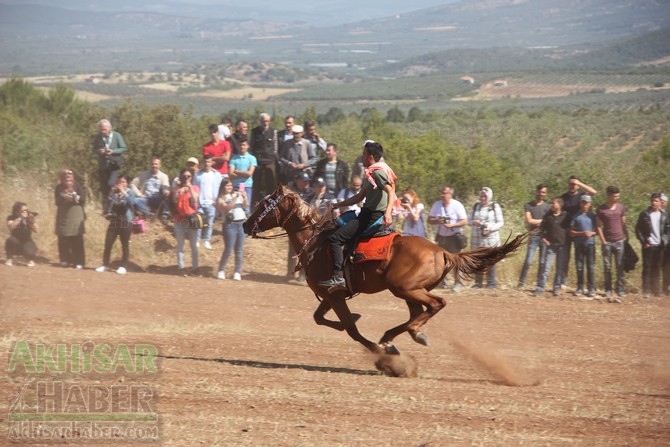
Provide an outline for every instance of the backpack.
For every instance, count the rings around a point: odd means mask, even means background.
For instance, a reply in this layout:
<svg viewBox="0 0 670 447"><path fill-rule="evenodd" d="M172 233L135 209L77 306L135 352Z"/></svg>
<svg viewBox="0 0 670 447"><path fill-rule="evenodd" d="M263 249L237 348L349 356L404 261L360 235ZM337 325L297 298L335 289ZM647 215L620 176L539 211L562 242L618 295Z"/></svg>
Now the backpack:
<svg viewBox="0 0 670 447"><path fill-rule="evenodd" d="M492 200L488 206L489 208L488 214L489 213L493 212L494 218L493 222L497 223L497 218L496 207L500 205L493 201ZM472 213L471 215L474 219L475 213L477 213L481 208L481 204L480 202L476 202L473 207Z"/></svg>

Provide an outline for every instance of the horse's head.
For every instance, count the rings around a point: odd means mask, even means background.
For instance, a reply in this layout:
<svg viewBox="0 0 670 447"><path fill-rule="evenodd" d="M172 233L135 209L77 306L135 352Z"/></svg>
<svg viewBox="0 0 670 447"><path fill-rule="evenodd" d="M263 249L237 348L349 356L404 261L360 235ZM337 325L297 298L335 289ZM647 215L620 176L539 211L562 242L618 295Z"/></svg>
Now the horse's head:
<svg viewBox="0 0 670 447"><path fill-rule="evenodd" d="M291 215L294 204L291 195L295 195L290 190L282 185L279 185L273 193L267 196L259 203L254 211L243 224L243 228L246 234L256 237L257 233L266 231L276 227L282 227Z"/></svg>

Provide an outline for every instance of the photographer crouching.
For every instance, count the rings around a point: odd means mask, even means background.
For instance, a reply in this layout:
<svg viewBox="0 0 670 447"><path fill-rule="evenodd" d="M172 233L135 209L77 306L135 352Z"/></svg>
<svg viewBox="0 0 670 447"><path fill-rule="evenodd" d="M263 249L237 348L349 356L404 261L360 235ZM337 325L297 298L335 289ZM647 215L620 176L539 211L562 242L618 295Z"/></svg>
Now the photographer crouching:
<svg viewBox="0 0 670 447"><path fill-rule="evenodd" d="M30 211L26 203L20 202L15 202L12 208L12 214L7 217L7 226L10 231L10 237L7 238L5 244L6 258L5 265L10 266L14 265L14 256L24 256L27 260L26 266L31 267L35 265L34 261L37 251L36 245L32 238L32 233L36 233L38 229L36 218L38 214Z"/></svg>

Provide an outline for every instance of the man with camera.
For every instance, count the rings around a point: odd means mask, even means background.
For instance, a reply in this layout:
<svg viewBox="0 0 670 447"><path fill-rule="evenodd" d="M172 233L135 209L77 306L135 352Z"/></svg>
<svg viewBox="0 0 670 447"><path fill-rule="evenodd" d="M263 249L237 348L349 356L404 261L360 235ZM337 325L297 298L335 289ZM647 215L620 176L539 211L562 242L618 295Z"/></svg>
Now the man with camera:
<svg viewBox="0 0 670 447"><path fill-rule="evenodd" d="M453 188L449 185L444 185L441 190L441 200L436 201L431 208L428 219L428 223L436 226L436 241L437 245L451 253L459 253L466 247L462 243L464 236L463 231L463 227L468 224L468 219L465 208L461 202L453 198ZM454 269L454 285L452 289L455 292L460 292L463 288L461 279L458 271ZM445 276L442 287L447 288L447 281Z"/></svg>
<svg viewBox="0 0 670 447"><path fill-rule="evenodd" d="M10 236L6 240L5 244L6 258L5 265L10 266L14 265L14 257L23 255L27 260L26 266L31 267L35 265L34 261L37 251L36 245L32 239L32 233L36 233L39 230L36 222L37 213L29 211L27 204L20 202L15 202L12 208L12 214L7 217L7 226L10 232Z"/></svg>
<svg viewBox="0 0 670 447"><path fill-rule="evenodd" d="M98 122L99 134L94 138L93 145L93 153L98 157L100 189L102 196L106 199L110 192L111 187L115 185L120 174L120 170L124 163L121 156L127 149L126 144L121 134L112 130L112 126L109 120L103 119Z"/></svg>

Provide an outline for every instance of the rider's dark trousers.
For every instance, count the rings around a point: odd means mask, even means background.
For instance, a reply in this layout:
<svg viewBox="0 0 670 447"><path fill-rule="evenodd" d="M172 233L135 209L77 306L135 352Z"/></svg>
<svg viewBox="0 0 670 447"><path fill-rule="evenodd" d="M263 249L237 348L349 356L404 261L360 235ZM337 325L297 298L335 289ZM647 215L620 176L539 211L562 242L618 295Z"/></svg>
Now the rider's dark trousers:
<svg viewBox="0 0 670 447"><path fill-rule="evenodd" d="M373 211L366 208L362 208L358 216L334 232L328 239L331 248L333 259L334 272L342 272L342 268L344 259L343 250L343 246L349 241L357 237L363 232L373 223L385 213L378 211Z"/></svg>

